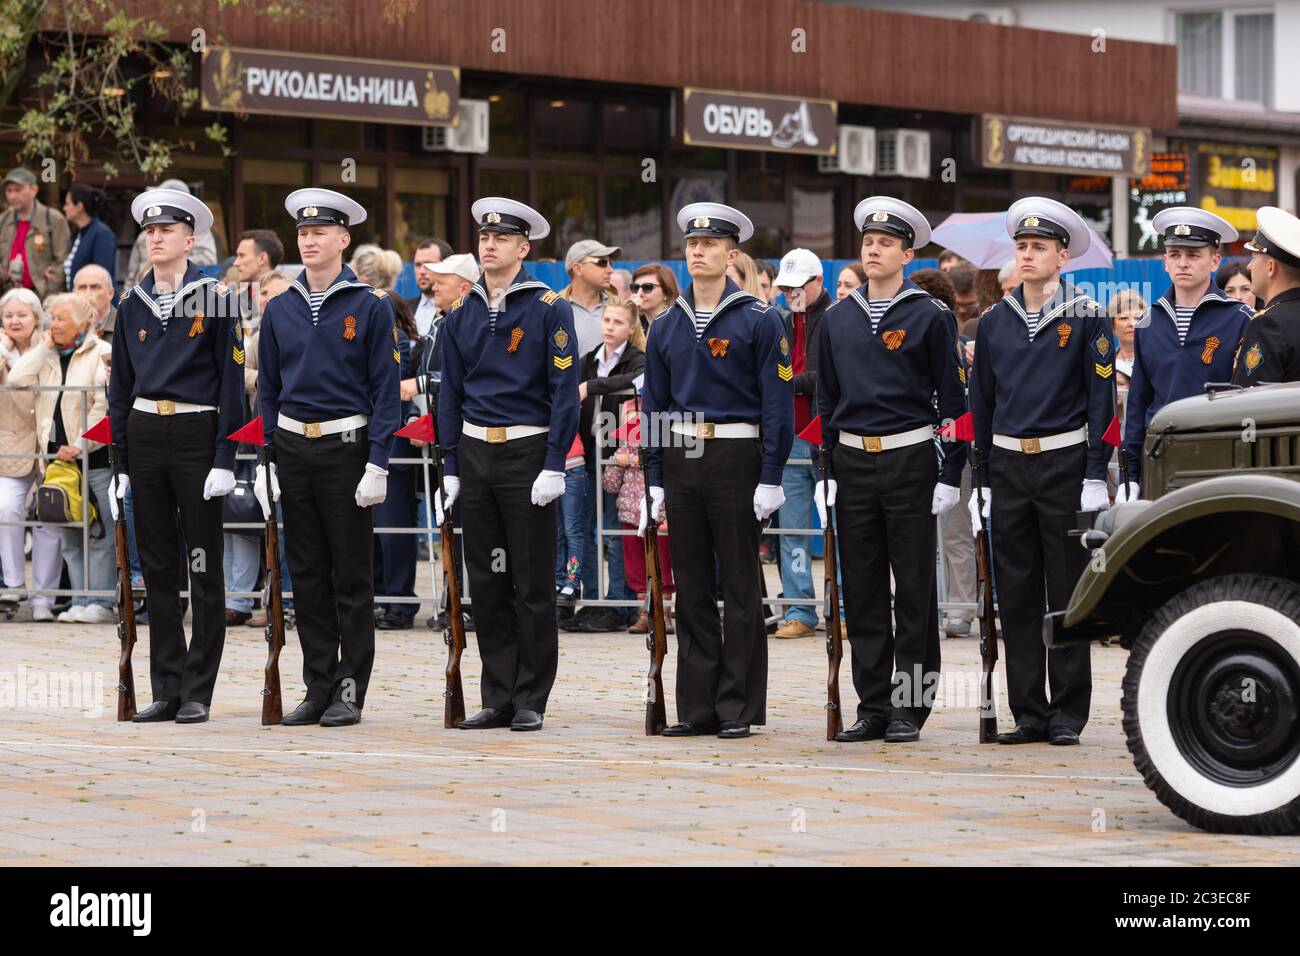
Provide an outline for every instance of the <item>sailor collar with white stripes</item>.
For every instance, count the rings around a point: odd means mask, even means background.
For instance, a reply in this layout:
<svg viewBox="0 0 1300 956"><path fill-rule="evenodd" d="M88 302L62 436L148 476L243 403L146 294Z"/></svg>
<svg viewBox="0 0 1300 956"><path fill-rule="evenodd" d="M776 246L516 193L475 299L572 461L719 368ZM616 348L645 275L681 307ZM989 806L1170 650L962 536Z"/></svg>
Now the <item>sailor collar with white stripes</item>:
<svg viewBox="0 0 1300 956"><path fill-rule="evenodd" d="M358 280L355 274L346 264L323 294L321 298L321 306L332 295L341 290L350 288L371 289L369 285ZM306 271L305 269L291 282L291 288L298 290L310 311L311 307L311 293L307 288L305 282Z"/></svg>
<svg viewBox="0 0 1300 956"><path fill-rule="evenodd" d="M190 263L185 275L187 279L173 295L168 315L174 315L179 311L185 298L190 292L210 284L216 284L222 289L226 289L214 277L203 275L197 267ZM134 286L131 291L161 320L163 314L154 295L154 277L152 269L140 283Z"/></svg>
<svg viewBox="0 0 1300 956"><path fill-rule="evenodd" d="M1081 293L1067 282L1061 282L1057 290L1042 307L1037 321L1031 328L1029 314L1023 302L1023 285L1019 286L1003 299L1027 326L1030 341L1053 321L1082 303L1091 308L1096 305L1089 296Z"/></svg>
<svg viewBox="0 0 1300 956"><path fill-rule="evenodd" d="M727 279L722 296L709 314L709 321L705 324L705 328L714 321L731 305L748 301L754 303L754 308L763 311L767 308L755 296L740 289L732 280ZM684 312L693 324L696 324L696 313L693 302L694 292L693 283L676 298L676 303Z"/></svg>
<svg viewBox="0 0 1300 956"><path fill-rule="evenodd" d="M511 283L506 289L501 302L501 310L504 311L505 299L515 292L526 289L539 289L550 292L550 287L544 283L531 277L526 271L521 269L515 276ZM486 286L486 276L484 275L471 287L471 293L479 296L491 310L492 304Z"/></svg>
<svg viewBox="0 0 1300 956"><path fill-rule="evenodd" d="M1192 309L1193 316L1206 302L1235 302L1238 301L1229 297L1218 289L1213 280L1210 280L1207 291ZM1174 302L1169 299L1172 294L1176 302L1176 294L1172 288L1157 300L1157 304L1161 305L1176 326L1176 309Z"/></svg>
<svg viewBox="0 0 1300 956"><path fill-rule="evenodd" d="M898 303L915 296L928 296L927 292L905 278L898 291L888 302L880 318L881 323L884 318ZM852 290L849 294L850 298L860 307L867 318L871 319L870 301L867 297L869 287L865 284ZM872 328L873 335L878 333L878 322Z"/></svg>

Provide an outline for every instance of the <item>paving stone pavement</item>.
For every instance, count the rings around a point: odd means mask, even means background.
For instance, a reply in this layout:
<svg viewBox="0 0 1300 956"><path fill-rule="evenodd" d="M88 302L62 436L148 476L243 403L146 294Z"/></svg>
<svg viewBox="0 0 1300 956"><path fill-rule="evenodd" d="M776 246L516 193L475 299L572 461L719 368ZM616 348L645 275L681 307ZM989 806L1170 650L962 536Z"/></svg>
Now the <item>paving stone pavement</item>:
<svg viewBox="0 0 1300 956"><path fill-rule="evenodd" d="M260 727L260 691L265 645L258 630L231 628L210 723L139 725L115 722L116 634L110 626L25 624L0 624L0 865L734 864L761 865L1152 865L1300 863L1300 845L1293 840L1211 835L1189 828L1159 804L1134 772L1120 729L1119 690L1125 651L1094 647L1094 716L1077 748L978 746L976 712L957 696L977 684L979 661L976 639L944 641L944 691L919 743L842 745L823 740L826 660L822 638L770 641L769 723L746 740L646 738L643 734L643 639L625 634L561 635L559 675L541 734L442 729L443 643L428 629L381 633L364 721L348 729ZM300 700L300 654L292 631L282 661L286 711ZM149 703L147 633L143 627L134 660L140 707ZM467 708L477 706L479 665L472 634L465 662ZM840 678L846 707L855 699L847 659ZM672 639L666 686L672 720Z"/></svg>

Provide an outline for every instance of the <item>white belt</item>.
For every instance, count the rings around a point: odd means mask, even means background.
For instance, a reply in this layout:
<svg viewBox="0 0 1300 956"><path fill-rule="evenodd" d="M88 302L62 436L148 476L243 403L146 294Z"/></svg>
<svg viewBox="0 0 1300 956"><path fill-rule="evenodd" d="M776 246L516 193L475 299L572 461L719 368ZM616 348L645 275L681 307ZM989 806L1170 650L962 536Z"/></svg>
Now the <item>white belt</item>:
<svg viewBox="0 0 1300 956"><path fill-rule="evenodd" d="M462 426L462 433L476 439L495 444L542 434L549 433L549 426L527 425L495 426L487 427L478 425L464 420Z"/></svg>
<svg viewBox="0 0 1300 956"><path fill-rule="evenodd" d="M847 447L860 447L864 452L876 453L916 445L933 439L935 431L933 426L926 425L903 432L884 436L863 436L843 431L839 432L841 444L847 439L849 443Z"/></svg>
<svg viewBox="0 0 1300 956"><path fill-rule="evenodd" d="M312 439L353 430L363 427L369 422L367 416L359 414L324 422L302 423L280 412L277 418L276 428Z"/></svg>
<svg viewBox="0 0 1300 956"><path fill-rule="evenodd" d="M133 402L132 409L161 416L212 411L217 411L216 406L195 404L165 400L155 401L143 398L136 398Z"/></svg>
<svg viewBox="0 0 1300 956"><path fill-rule="evenodd" d="M671 426L671 431L679 434L692 436L705 439L726 438L756 438L760 435L758 425L747 423L716 424L712 423L674 422Z"/></svg>
<svg viewBox="0 0 1300 956"><path fill-rule="evenodd" d="M1031 455L1073 446L1086 442L1088 437L1086 425L1072 431L1034 438L1016 438L1004 435L994 434L993 443L996 447Z"/></svg>

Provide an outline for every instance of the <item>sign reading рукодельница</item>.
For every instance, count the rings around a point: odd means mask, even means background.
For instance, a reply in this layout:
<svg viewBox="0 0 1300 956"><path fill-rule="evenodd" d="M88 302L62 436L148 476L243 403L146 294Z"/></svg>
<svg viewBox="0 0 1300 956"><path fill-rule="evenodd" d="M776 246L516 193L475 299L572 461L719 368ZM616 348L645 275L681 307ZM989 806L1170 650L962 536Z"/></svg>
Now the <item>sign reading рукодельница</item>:
<svg viewBox="0 0 1300 956"><path fill-rule="evenodd" d="M203 52L201 75L202 107L206 110L425 125L456 126L458 119L460 83L459 67L418 64L216 46Z"/></svg>

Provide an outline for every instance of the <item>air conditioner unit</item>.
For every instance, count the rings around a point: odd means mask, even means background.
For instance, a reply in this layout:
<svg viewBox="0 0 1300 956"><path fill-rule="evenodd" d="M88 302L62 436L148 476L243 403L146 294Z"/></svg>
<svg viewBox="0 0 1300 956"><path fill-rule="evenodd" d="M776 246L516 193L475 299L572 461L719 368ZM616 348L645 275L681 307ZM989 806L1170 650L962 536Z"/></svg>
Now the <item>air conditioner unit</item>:
<svg viewBox="0 0 1300 956"><path fill-rule="evenodd" d="M819 156L818 167L821 172L868 176L874 175L876 166L876 132L874 128L849 125L839 125L837 133L837 153L831 156Z"/></svg>
<svg viewBox="0 0 1300 956"><path fill-rule="evenodd" d="M487 153L489 145L489 102L484 100L460 99L458 113L458 123L455 127L427 126L422 128L422 147L424 151L433 152L448 151L466 153Z"/></svg>
<svg viewBox="0 0 1300 956"><path fill-rule="evenodd" d="M970 8L962 11L961 18L969 21L993 23L998 25L1011 26L1015 25L1017 21L1016 11L1012 8L1004 7L991 7L989 8Z"/></svg>
<svg viewBox="0 0 1300 956"><path fill-rule="evenodd" d="M930 132L922 130L895 129L878 131L876 138L876 176L895 176L911 178L928 178L930 170Z"/></svg>

